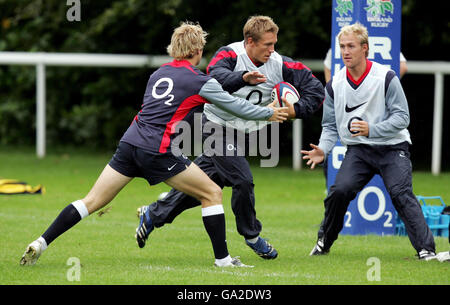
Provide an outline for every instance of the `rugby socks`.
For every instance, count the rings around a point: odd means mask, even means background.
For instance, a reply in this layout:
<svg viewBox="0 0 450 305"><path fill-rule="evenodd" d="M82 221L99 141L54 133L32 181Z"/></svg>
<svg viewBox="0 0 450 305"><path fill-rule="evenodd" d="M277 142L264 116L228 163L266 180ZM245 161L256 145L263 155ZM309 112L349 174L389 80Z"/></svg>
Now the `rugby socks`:
<svg viewBox="0 0 450 305"><path fill-rule="evenodd" d="M55 239L76 224L82 219L89 215L87 208L82 200L78 200L65 207L54 221L40 238L42 243L42 238L45 243L45 248Z"/></svg>
<svg viewBox="0 0 450 305"><path fill-rule="evenodd" d="M47 247L48 246L45 239L42 236L40 237L36 240L40 243L41 247L41 251L44 251Z"/></svg>
<svg viewBox="0 0 450 305"><path fill-rule="evenodd" d="M226 240L226 229L224 211L223 206L220 204L202 208L202 217L205 228L211 240L216 261L216 264L221 264L219 265L227 264L231 259L228 252Z"/></svg>
<svg viewBox="0 0 450 305"><path fill-rule="evenodd" d="M259 236L256 237L251 239L246 239L246 241L252 244L256 244L257 240L258 242Z"/></svg>

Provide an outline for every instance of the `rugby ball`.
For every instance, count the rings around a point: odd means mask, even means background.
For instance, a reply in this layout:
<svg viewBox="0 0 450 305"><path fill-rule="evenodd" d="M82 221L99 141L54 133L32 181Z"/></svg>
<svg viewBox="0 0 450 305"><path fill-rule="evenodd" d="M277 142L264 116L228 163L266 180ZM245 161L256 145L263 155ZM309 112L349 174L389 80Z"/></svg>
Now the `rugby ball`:
<svg viewBox="0 0 450 305"><path fill-rule="evenodd" d="M298 92L294 86L287 82L283 81L275 85L272 90L271 95L271 102L276 101L277 101L277 106L282 107L284 106L282 101L281 98L284 97L289 103L293 104L297 102L300 98L300 96Z"/></svg>

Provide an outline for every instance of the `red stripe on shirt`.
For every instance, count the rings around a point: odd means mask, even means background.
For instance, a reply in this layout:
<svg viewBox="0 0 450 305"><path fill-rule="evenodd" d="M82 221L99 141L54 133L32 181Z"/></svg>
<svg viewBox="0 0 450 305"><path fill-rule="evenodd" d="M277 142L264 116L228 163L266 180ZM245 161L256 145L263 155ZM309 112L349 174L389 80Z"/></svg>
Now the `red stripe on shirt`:
<svg viewBox="0 0 450 305"><path fill-rule="evenodd" d="M354 80L350 73L349 72L347 68L347 71L346 71L348 79L356 85L359 86L360 84L365 78L369 72L372 66L372 62L367 59L366 60L366 69L362 76L357 80Z"/></svg>
<svg viewBox="0 0 450 305"><path fill-rule="evenodd" d="M199 95L194 95L185 99L179 106L169 122L166 126L160 146L159 151L161 153L166 153L171 141L170 137L174 134L176 125L182 120L186 117L193 108L206 103L209 103L209 101Z"/></svg>
<svg viewBox="0 0 450 305"><path fill-rule="evenodd" d="M290 62L284 61L286 62L283 62L286 67L290 69L301 70L305 69L309 71L311 71L309 67L300 62ZM312 74L312 77L316 78L314 74Z"/></svg>
<svg viewBox="0 0 450 305"><path fill-rule="evenodd" d="M215 65L218 61L222 60L225 58L235 58L237 57L236 53L232 50L228 50L230 51L220 51L211 61L207 67L206 72L207 70L207 74L209 74L209 69L210 67Z"/></svg>
<svg viewBox="0 0 450 305"><path fill-rule="evenodd" d="M130 125L131 125L136 121L138 121L138 114L142 112L142 108L136 116L135 116ZM144 106L142 103L141 108Z"/></svg>
<svg viewBox="0 0 450 305"><path fill-rule="evenodd" d="M192 67L192 65L189 61L185 60L172 60L174 61L161 65L164 66L168 65L177 68L183 67L188 69L193 72L193 73L198 74Z"/></svg>
<svg viewBox="0 0 450 305"><path fill-rule="evenodd" d="M310 70L307 66L300 62L289 62L285 61L283 62L286 67L292 69L301 70L305 69Z"/></svg>

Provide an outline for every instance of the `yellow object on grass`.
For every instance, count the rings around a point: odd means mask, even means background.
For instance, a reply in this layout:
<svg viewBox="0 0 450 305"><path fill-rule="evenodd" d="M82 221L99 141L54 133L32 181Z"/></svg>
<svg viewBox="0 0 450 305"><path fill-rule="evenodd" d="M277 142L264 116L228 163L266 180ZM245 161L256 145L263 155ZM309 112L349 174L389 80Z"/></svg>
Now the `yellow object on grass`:
<svg viewBox="0 0 450 305"><path fill-rule="evenodd" d="M5 194L9 195L16 194L41 194L45 193L45 189L42 185L38 185L34 187L24 182L18 180L12 179L0 179L0 194Z"/></svg>

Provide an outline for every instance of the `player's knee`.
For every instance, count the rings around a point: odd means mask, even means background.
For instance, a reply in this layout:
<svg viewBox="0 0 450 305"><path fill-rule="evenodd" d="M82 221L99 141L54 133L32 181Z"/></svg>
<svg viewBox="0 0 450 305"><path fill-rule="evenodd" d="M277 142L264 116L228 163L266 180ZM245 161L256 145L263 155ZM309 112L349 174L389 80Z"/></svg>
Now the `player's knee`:
<svg viewBox="0 0 450 305"><path fill-rule="evenodd" d="M211 189L211 195L213 199L213 201L211 202L218 203L222 203L222 194L223 196L222 190L218 185L214 184L214 185Z"/></svg>
<svg viewBox="0 0 450 305"><path fill-rule="evenodd" d="M222 190L219 186L214 183L209 186L204 194L200 200L203 206L204 205L208 205L221 204L222 202Z"/></svg>
<svg viewBox="0 0 450 305"><path fill-rule="evenodd" d="M233 188L237 188L243 190L251 190L254 188L254 184L252 179L244 179L237 181L233 186Z"/></svg>
<svg viewBox="0 0 450 305"><path fill-rule="evenodd" d="M395 184L397 185L392 186L388 189L390 196L394 199L401 198L401 199L406 198L408 198L404 200L409 200L412 196L413 200L415 197L413 193L412 188L411 186L406 186L399 184Z"/></svg>
<svg viewBox="0 0 450 305"><path fill-rule="evenodd" d="M340 185L334 185L330 190L329 196L331 196L337 199L342 200L347 200L352 197L354 192L350 189L352 188L342 184Z"/></svg>

